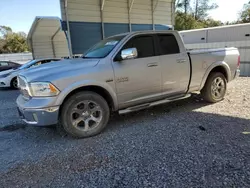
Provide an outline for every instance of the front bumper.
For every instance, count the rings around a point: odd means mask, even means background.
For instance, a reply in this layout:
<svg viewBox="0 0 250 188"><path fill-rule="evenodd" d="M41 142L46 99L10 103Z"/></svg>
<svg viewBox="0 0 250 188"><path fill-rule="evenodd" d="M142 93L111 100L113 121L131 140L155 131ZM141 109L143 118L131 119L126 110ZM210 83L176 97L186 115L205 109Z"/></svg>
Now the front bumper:
<svg viewBox="0 0 250 188"><path fill-rule="evenodd" d="M39 126L46 126L53 125L58 123L59 110L59 106L47 106L52 102L50 101L54 99L46 98L48 99L42 99L39 101L39 99L32 99L26 100L21 94L17 99L17 107L19 115L24 122L30 125ZM34 104L38 103L36 102L42 102L43 106L33 105L37 108L34 108L30 105Z"/></svg>

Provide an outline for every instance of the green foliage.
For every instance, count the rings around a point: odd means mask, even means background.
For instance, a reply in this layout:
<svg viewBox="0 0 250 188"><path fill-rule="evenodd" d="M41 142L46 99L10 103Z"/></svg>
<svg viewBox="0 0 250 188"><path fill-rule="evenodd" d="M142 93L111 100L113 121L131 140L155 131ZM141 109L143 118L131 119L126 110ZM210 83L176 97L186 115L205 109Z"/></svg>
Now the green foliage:
<svg viewBox="0 0 250 188"><path fill-rule="evenodd" d="M180 31L182 30L186 30L203 28L219 26L224 25L219 21L217 21L210 18L206 18L208 17L208 11L209 11L218 7L217 4L212 3L211 0L177 0L175 5L176 5L175 25L175 29Z"/></svg>
<svg viewBox="0 0 250 188"><path fill-rule="evenodd" d="M27 37L25 33L21 32L17 33L13 32L11 28L9 27L4 26L0 26L0 53L14 53L25 52L29 50L28 47L26 40Z"/></svg>
<svg viewBox="0 0 250 188"><path fill-rule="evenodd" d="M199 22L196 20L195 19L192 15L177 11L175 17L175 29L179 31L183 30L187 30L194 29L203 28L203 25Z"/></svg>
<svg viewBox="0 0 250 188"><path fill-rule="evenodd" d="M202 20L201 21L203 24L205 28L212 27L222 26L224 24L220 21L214 20L210 18Z"/></svg>
<svg viewBox="0 0 250 188"><path fill-rule="evenodd" d="M243 8L240 14L239 23L250 23L250 2L247 3L249 4L244 4Z"/></svg>
<svg viewBox="0 0 250 188"><path fill-rule="evenodd" d="M4 36L7 35L7 34L12 32L12 29L10 27L4 26L0 26L0 33L1 35L0 36Z"/></svg>
<svg viewBox="0 0 250 188"><path fill-rule="evenodd" d="M182 12L177 11L175 15L175 29L179 31L184 30L196 29L203 28L214 27L223 25L224 24L219 21L217 21L210 18L201 20L196 20L194 16L190 14L186 14Z"/></svg>

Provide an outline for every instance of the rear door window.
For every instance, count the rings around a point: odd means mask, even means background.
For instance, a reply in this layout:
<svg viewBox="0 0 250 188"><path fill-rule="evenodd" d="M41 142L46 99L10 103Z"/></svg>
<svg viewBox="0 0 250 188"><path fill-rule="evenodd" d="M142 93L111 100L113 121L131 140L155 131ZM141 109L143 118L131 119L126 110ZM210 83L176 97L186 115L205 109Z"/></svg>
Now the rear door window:
<svg viewBox="0 0 250 188"><path fill-rule="evenodd" d="M180 51L178 43L175 36L171 34L160 34L158 35L160 51L161 55L165 55L176 54L180 53Z"/></svg>

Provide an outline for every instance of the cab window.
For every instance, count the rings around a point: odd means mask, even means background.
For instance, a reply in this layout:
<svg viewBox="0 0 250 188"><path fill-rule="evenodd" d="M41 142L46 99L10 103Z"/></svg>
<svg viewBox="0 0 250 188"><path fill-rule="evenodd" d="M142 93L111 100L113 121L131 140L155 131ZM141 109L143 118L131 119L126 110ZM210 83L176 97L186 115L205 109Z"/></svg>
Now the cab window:
<svg viewBox="0 0 250 188"><path fill-rule="evenodd" d="M136 48L138 52L138 58L143 58L155 56L154 40L153 36L139 36L131 39L127 42L121 50L131 48Z"/></svg>

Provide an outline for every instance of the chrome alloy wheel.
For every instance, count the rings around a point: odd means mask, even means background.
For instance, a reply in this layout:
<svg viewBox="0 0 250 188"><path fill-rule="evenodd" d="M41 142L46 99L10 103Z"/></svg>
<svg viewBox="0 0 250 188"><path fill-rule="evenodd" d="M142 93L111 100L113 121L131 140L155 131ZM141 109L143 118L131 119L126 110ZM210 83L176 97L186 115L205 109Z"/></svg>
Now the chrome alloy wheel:
<svg viewBox="0 0 250 188"><path fill-rule="evenodd" d="M82 131L88 131L93 129L98 126L102 120L103 116L103 111L99 105L92 101L88 100L84 101L82 101L76 104L73 109L71 113L71 122L73 126Z"/></svg>
<svg viewBox="0 0 250 188"><path fill-rule="evenodd" d="M223 79L221 77L217 77L217 79L216 77L212 83L211 88L212 96L216 99L221 98L223 96L226 89L226 86Z"/></svg>

